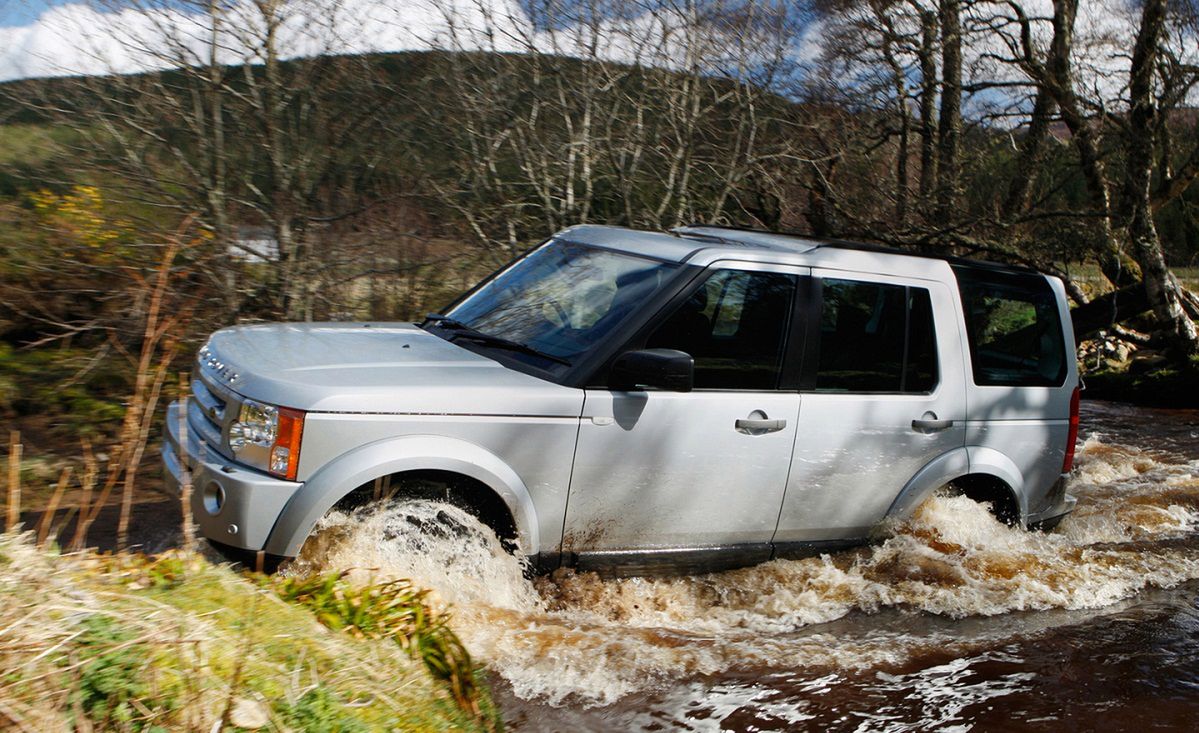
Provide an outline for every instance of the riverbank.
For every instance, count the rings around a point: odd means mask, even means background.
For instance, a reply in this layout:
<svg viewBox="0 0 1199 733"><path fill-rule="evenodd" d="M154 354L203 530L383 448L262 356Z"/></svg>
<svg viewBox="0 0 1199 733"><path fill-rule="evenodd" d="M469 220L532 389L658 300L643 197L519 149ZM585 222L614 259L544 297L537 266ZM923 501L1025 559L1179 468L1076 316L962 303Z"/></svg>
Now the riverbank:
<svg viewBox="0 0 1199 733"><path fill-rule="evenodd" d="M1083 377L1086 387L1083 398L1116 401L1152 407L1199 408L1199 359L1193 358L1183 366L1169 365L1147 370L1125 369L1121 370L1109 369L1087 373Z"/></svg>
<svg viewBox="0 0 1199 733"><path fill-rule="evenodd" d="M28 536L0 534L0 667L7 671L0 685L0 727L13 730L211 731L225 729L274 731L497 730L501 725L486 690L477 683L475 669L444 620L425 606L423 592L406 585L349 586L336 576L306 581L238 574L197 554L170 552L153 559L137 554L59 553L34 547ZM453 677L462 668L467 679Z"/></svg>

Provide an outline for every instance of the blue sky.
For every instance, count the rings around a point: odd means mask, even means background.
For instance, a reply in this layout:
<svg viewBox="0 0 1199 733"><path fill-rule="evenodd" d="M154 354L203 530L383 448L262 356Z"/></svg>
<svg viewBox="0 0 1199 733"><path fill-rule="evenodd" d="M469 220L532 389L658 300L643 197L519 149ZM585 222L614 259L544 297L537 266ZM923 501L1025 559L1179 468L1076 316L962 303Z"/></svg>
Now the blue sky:
<svg viewBox="0 0 1199 733"><path fill-rule="evenodd" d="M0 27L6 27L26 25L37 18L45 9L52 6L65 4L71 0L0 0Z"/></svg>

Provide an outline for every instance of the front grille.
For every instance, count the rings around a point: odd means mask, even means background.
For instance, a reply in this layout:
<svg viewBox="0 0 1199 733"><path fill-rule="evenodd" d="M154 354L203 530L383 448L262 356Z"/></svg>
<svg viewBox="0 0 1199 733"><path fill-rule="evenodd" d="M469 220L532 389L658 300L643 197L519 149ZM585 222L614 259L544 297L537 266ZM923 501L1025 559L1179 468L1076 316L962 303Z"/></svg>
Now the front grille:
<svg viewBox="0 0 1199 733"><path fill-rule="evenodd" d="M224 424L226 401L215 394L199 379L192 379L192 393L206 419L219 431Z"/></svg>
<svg viewBox="0 0 1199 733"><path fill-rule="evenodd" d="M193 378L191 385L192 397L188 402L188 413L189 423L196 432L198 438L210 447L228 458L234 458L226 442L229 424L236 419L241 404L234 393L224 387L207 372L205 366L201 363L198 372L197 378Z"/></svg>

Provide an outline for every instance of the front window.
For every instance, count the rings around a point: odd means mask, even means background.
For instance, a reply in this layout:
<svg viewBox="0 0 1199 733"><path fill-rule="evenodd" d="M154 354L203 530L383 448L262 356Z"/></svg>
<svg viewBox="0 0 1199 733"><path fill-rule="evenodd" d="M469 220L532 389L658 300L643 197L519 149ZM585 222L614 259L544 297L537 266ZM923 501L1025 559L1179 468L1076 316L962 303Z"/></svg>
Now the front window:
<svg viewBox="0 0 1199 733"><path fill-rule="evenodd" d="M797 279L795 275L734 270L717 270L645 342L648 348L669 348L686 352L694 358L694 384L697 389L745 390L770 390L778 388Z"/></svg>
<svg viewBox="0 0 1199 733"><path fill-rule="evenodd" d="M531 352L508 352L513 356L545 369L573 362L626 321L677 272L679 265L627 254L555 240L546 244L504 270L451 309L446 316L471 329L531 348Z"/></svg>

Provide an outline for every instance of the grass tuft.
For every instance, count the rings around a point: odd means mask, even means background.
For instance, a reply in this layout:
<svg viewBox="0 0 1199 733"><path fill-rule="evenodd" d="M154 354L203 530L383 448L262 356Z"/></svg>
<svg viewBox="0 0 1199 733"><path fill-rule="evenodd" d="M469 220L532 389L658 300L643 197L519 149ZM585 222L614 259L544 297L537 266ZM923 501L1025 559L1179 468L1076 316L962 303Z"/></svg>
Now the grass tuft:
<svg viewBox="0 0 1199 733"><path fill-rule="evenodd" d="M501 723L466 654L442 617L428 612L424 592L401 583L352 588L337 576L298 580L245 576L193 554L174 552L155 558L132 554L57 553L36 548L31 534L0 534L0 729L39 731L93 730L141 732L254 729L282 731L495 730Z"/></svg>
<svg viewBox="0 0 1199 733"><path fill-rule="evenodd" d="M301 578L272 578L267 581L283 599L310 609L321 623L332 629L345 632L359 639L390 639L422 663L433 677L447 685L456 702L465 710L477 716L480 712L477 701L480 692L475 684L475 670L468 653L454 632L449 628L447 615L433 613L426 602L428 591L414 587L406 579L362 586L352 585L344 580L344 572Z"/></svg>

